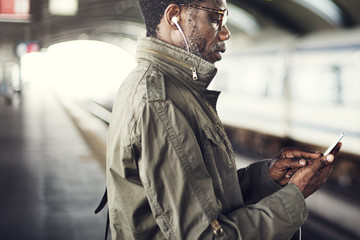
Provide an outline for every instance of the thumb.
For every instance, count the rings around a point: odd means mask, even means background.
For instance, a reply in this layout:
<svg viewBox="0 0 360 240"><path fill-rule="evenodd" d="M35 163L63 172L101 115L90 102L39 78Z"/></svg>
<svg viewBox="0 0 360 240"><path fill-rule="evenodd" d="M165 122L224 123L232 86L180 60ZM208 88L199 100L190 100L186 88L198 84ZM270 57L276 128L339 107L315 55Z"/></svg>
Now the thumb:
<svg viewBox="0 0 360 240"><path fill-rule="evenodd" d="M334 160L334 156L335 155L329 154L325 156L323 156L315 161L314 162L311 166L315 169L320 169L325 167L331 164Z"/></svg>
<svg viewBox="0 0 360 240"><path fill-rule="evenodd" d="M325 156L325 160L329 163L332 163L333 162L335 157L334 156L333 154L329 154Z"/></svg>

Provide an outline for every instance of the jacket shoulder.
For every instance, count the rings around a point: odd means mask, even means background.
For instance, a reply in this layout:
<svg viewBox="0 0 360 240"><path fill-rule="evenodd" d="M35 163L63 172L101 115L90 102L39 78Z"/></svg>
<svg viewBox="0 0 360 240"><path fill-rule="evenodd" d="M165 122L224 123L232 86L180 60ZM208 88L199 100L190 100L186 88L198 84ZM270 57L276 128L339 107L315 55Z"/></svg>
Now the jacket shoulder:
<svg viewBox="0 0 360 240"><path fill-rule="evenodd" d="M163 73L161 73L158 69L151 67L149 67L144 76L145 78L146 93L147 101L149 102L166 100L166 94L165 83Z"/></svg>

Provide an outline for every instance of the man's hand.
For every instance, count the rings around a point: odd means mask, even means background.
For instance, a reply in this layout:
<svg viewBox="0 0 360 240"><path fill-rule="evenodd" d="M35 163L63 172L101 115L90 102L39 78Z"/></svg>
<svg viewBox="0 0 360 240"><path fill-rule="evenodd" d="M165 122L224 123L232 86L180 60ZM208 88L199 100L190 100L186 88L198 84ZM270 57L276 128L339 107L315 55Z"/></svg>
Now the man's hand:
<svg viewBox="0 0 360 240"><path fill-rule="evenodd" d="M281 186L285 185L289 182L291 177L301 168L307 165L308 160L313 161L321 157L323 155L320 153L314 153L295 148L284 148L281 152L271 159L269 165L268 169L270 177Z"/></svg>
<svg viewBox="0 0 360 240"><path fill-rule="evenodd" d="M324 184L331 173L333 168L333 162L335 157L337 153L340 149L342 144L338 143L333 151L329 155L323 156L317 159L306 167L302 168L294 174L290 181L292 183L296 185L300 190L303 194L305 198L306 198L316 191Z"/></svg>

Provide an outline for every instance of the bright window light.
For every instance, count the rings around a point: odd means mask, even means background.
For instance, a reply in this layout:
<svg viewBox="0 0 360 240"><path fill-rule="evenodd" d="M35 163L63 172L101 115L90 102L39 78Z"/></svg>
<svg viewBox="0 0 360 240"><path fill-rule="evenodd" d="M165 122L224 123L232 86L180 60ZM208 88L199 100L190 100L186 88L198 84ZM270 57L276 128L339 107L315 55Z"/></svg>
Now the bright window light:
<svg viewBox="0 0 360 240"><path fill-rule="evenodd" d="M112 100L122 82L136 65L134 56L117 46L105 42L84 40L79 40L55 44L49 47L47 52L26 54L22 59L22 74L24 82L37 83L40 85L46 85L52 87L58 94L80 100L87 99L99 100L100 102L105 101Z"/></svg>

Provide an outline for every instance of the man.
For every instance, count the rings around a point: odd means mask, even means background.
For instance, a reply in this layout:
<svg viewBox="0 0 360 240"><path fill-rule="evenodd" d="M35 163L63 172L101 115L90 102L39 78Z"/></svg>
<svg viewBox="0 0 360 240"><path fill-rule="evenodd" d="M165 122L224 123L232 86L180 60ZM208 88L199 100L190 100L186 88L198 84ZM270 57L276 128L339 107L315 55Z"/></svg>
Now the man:
<svg viewBox="0 0 360 240"><path fill-rule="evenodd" d="M244 169L236 170L233 150L216 112L216 103L219 92L206 89L216 73L215 62L221 59L220 53L225 51L224 41L229 39L230 33L225 24L227 15L226 0L165 0L161 1L139 0L147 31L147 37L139 39L137 49L137 66L121 86L115 101L109 130L108 145L107 172L108 198L112 239L289 239L305 220L308 215L304 199L319 188L330 174L335 153L340 149L340 143L332 154L325 156L296 149L285 149L270 161L262 161L255 163Z"/></svg>

